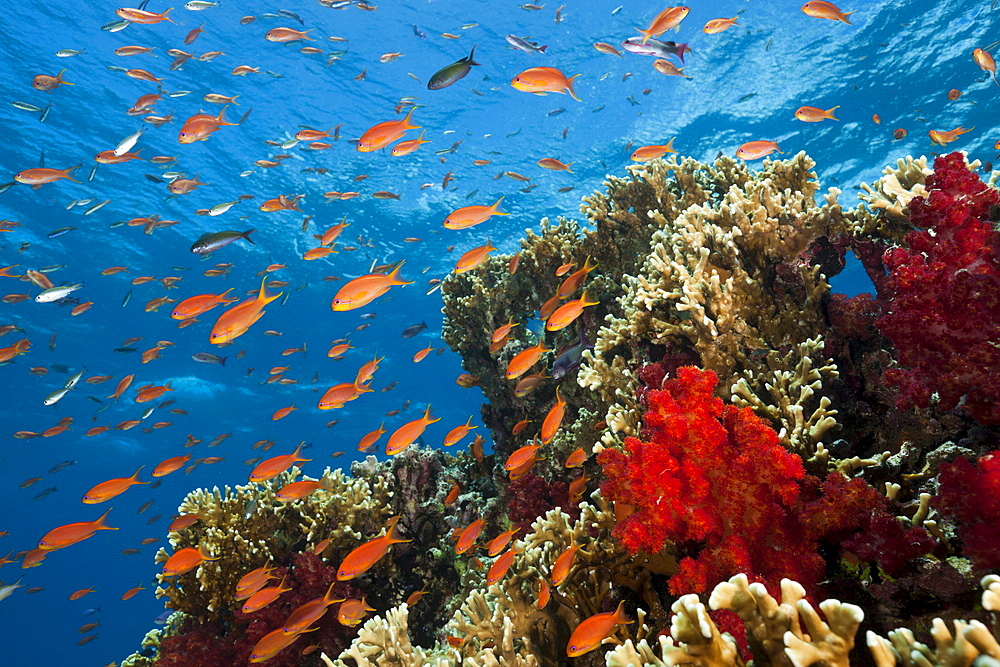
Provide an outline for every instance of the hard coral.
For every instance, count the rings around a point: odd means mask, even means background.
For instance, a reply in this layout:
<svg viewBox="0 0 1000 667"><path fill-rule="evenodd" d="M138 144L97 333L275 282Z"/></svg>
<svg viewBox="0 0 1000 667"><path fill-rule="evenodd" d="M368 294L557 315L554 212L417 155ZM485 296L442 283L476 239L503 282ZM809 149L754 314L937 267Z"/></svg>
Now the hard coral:
<svg viewBox="0 0 1000 667"><path fill-rule="evenodd" d="M662 390L648 393L650 409L645 416L648 441L627 437L624 451L604 449L598 457L607 478L601 491L629 515L619 521L614 534L629 551L658 553L670 539L683 550L688 544L701 546L696 553L691 549L668 584L673 594L700 592L739 572L749 572L752 577L774 583L783 576L795 576L812 583L822 571L822 561L807 540L803 540L792 510L799 496L799 481L806 476L800 459L780 446L776 432L749 409L727 405L713 395L717 382L716 373L691 367L679 368L676 379L665 380Z"/></svg>
<svg viewBox="0 0 1000 667"><path fill-rule="evenodd" d="M961 153L953 153L936 159L934 174L927 179L928 194L909 202L910 222L916 229L905 236L905 245L888 250L882 258L890 274L885 282L886 314L878 319L878 326L893 343L900 367L886 372L884 378L889 385L899 388L897 407L928 407L933 392L945 411L961 406L968 415L983 424L1000 424L1000 334L1000 234L990 219L1000 202L1000 191L983 183L968 167Z"/></svg>

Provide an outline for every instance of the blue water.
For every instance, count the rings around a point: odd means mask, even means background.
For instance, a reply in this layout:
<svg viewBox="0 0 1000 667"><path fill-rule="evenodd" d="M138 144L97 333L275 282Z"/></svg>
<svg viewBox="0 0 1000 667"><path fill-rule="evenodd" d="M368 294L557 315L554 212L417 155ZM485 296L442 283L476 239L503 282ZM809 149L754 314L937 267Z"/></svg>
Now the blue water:
<svg viewBox="0 0 1000 667"><path fill-rule="evenodd" d="M183 496L195 487L245 483L253 441L276 439L272 454L290 452L299 441L312 442L306 472L316 475L328 464L349 465L358 439L385 419L387 430L416 418L429 401L442 421L427 429L428 445L478 411L482 393L455 385L462 363L450 350L414 365L410 356L427 345L441 346L440 292L428 293L428 280L444 277L462 252L490 240L506 253L545 215L581 219L578 200L624 169L632 148L676 138L678 151L707 162L749 140L775 139L787 156L805 149L816 161L822 187L839 186L845 208L855 204L854 186L905 154L931 154L927 130L977 126L951 146L985 161L993 159L995 85L971 60L971 51L998 38L996 13L986 1L843 2L855 25L810 18L791 0L695 2L679 33L664 37L691 43L686 80L657 74L649 57L602 55L591 46L598 40L617 45L664 7L646 0L569 0L556 23L554 2L529 12L513 1L380 2L377 11L327 9L316 3L227 2L199 13L177 6L171 22L104 32L118 4L56 0L0 13L1 182L40 163L61 168L81 163L79 184L63 181L34 190L21 184L0 195L0 218L22 223L0 237L0 266L66 266L48 275L56 283L85 283L76 295L94 307L73 318L68 307L32 302L0 304L0 323L21 326L34 346L0 371L0 491L4 498L0 552L29 550L51 527L96 518L106 506L81 505L82 493L98 482L152 466L171 455L225 456L224 462L166 476L158 489L140 485L112 501L111 530L50 556L40 567L22 571L16 564L0 568L0 579L44 589L28 595L23 587L0 603L1 665L44 667L108 664L131 653L163 607L152 595L153 554L165 541L166 526ZM289 266L271 277L289 282L287 303L274 302L262 320L230 347L214 351L206 338L219 310L180 331L169 317L171 305L145 313L149 299L257 288L257 272L273 262ZM144 177L163 170L144 161L101 166L87 182L95 153L112 148L144 123L124 113L139 96L157 89L106 67L142 67L162 77L165 90L193 92L157 103L157 115L174 114L175 123L148 129L138 144L145 156L179 156L175 169L209 184L168 202L166 187ZM405 158L354 151L353 141L373 123L397 118L393 108L405 95L418 98L414 120L432 141ZM161 408L140 427L85 438L87 428L140 417L145 407L126 398L95 415L119 378L133 372L138 385L171 382L179 416ZM416 281L357 311L332 313L328 303L339 285L379 264L404 259L403 277ZM254 108L245 125L221 128L207 142L180 146L176 136L183 118L219 108L200 99L208 92L240 96L226 114L232 121ZM320 392L335 382L352 380L357 367L377 353L386 357L373 382L377 390L340 410L322 412L314 408ZM579 103L564 95L532 96L509 87L514 74L542 63L576 75ZM442 229L444 216L463 205L492 203L502 194L508 215L463 232ZM53 407L41 400L65 383L66 374L31 375L29 368L54 364L116 378L102 385L81 385ZM359 249L308 263L300 258L317 233L345 217L352 223L340 240ZM237 242L204 261L187 249L205 231L256 228L255 245ZM340 140L327 152L275 147L305 125L322 130L340 124ZM450 88L428 92L424 83L437 69L467 55L474 44L479 68ZM263 34L277 25L310 30L323 55L300 54L302 44L267 43ZM113 350L137 335L140 352L165 339L176 343L150 364ZM255 207L276 195L304 194L303 212L260 213ZM114 222L154 214L180 223L149 235ZM807 124L792 118L798 106L840 107L837 121ZM169 48L226 54L169 72ZM66 415L76 419L72 430L52 438L13 439L15 430L44 431ZM549 45L547 56L514 51L503 41L508 32ZM866 291L864 274L853 265L833 282L837 292ZM32 77L62 70L71 85L46 93L31 88ZM740 25L718 35L701 34L704 21L741 12ZM193 214L242 194L255 195L218 218ZM338 362L325 357L331 340L349 336L356 348ZM136 276L184 276L174 289L129 283ZM261 384L272 366L286 366L299 385ZM534 164L544 156L574 163L574 174L545 171ZM112 49L133 44L153 47L158 56L117 57ZM0 277L0 294L38 293L30 284ZM225 367L196 363L190 355L211 350L230 357ZM9 104L14 100L52 109L45 122ZM97 639L78 647L80 624L100 620ZM537 188L523 194L524 183L494 176L508 169L531 177ZM253 161L283 153L293 156L274 169L255 167ZM279 8L296 11L305 23L260 17ZM112 201L89 217L70 200ZM360 190L356 199L325 203L322 192ZM410 340L399 337L405 326L425 320L428 329ZM203 277L218 261L234 264L227 277ZM238 78L229 71L242 64L260 67L262 73ZM269 420L275 409L294 404L300 408L280 422ZM205 33L188 48L182 38L203 21ZM125 603L119 596L140 583L150 587ZM102 277L101 269L128 264L130 272ZM203 444L225 432L233 435L213 450ZM69 593L90 586L97 592L72 602ZM400 194L399 200L372 199L378 189ZM172 426L143 434L141 427L167 420ZM182 448L187 433L205 441L193 449ZM281 356L280 351L305 344L309 353ZM47 233L66 225L77 229L52 240ZM85 54L59 59L55 51L70 47ZM65 459L76 463L53 475L46 471ZM380 54L402 52L395 61L379 63ZM896 127L909 130L904 141L891 139ZM946 99L951 87L965 93L957 102ZM21 337L15 332L0 339L0 348ZM455 179L443 192L441 179L450 171ZM327 67L329 51L347 51ZM304 215L313 216L307 233L300 230ZM156 0L147 9L160 12L168 5ZM454 153L434 154L460 141Z"/></svg>

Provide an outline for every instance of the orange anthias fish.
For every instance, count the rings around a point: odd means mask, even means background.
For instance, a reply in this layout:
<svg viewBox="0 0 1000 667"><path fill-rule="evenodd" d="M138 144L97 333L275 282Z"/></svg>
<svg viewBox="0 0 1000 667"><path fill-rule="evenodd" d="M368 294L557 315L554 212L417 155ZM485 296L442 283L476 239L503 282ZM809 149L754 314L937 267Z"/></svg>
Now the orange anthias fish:
<svg viewBox="0 0 1000 667"><path fill-rule="evenodd" d="M813 0L804 4L801 9L803 13L811 17L827 19L837 21L841 21L849 25L852 25L847 17L854 12L841 12L837 6L830 2L822 0Z"/></svg>
<svg viewBox="0 0 1000 667"><path fill-rule="evenodd" d="M645 45L650 38L654 38L665 32L678 26L683 19L689 14L691 8L684 6L678 6L676 7L669 7L660 12L653 20L650 25L646 30L635 28L645 37L640 44Z"/></svg>
<svg viewBox="0 0 1000 667"><path fill-rule="evenodd" d="M589 300L585 290L580 299L572 300L564 304L555 310L547 319L546 326L546 331L558 331L564 329L575 321L582 313L584 308L591 306L597 305L601 302Z"/></svg>
<svg viewBox="0 0 1000 667"><path fill-rule="evenodd" d="M454 270L454 274L461 274L473 270L482 264L487 258L490 252L496 249L488 239L487 244L476 247L464 253L457 261Z"/></svg>
<svg viewBox="0 0 1000 667"><path fill-rule="evenodd" d="M109 149L98 153L94 158L95 162L103 164L117 164L133 160L144 160L139 155L140 150L133 152L127 152L119 156L115 156L114 149Z"/></svg>
<svg viewBox="0 0 1000 667"><path fill-rule="evenodd" d="M540 444L530 444L521 447L510 454L504 465L505 470L512 471L517 469L525 465L530 461L532 465L540 459L536 455L541 446Z"/></svg>
<svg viewBox="0 0 1000 667"><path fill-rule="evenodd" d="M615 612L606 612L593 615L582 621L572 633L567 646L567 657L574 657L580 656L599 647L604 640L612 635L618 625L632 623L625 614L623 608L624 600L618 606Z"/></svg>
<svg viewBox="0 0 1000 667"><path fill-rule="evenodd" d="M220 557L212 557L205 549L203 544L196 548L190 547L184 548L177 551L168 558L163 567L161 575L165 577L179 576L196 568L204 561L210 561L219 560Z"/></svg>
<svg viewBox="0 0 1000 667"><path fill-rule="evenodd" d="M97 504L103 502L119 495L135 485L140 484L147 484L150 482L140 482L138 476L143 467L140 467L131 477L110 479L95 486L88 491L82 498L82 502L86 504Z"/></svg>
<svg viewBox="0 0 1000 667"><path fill-rule="evenodd" d="M341 408L348 402L357 398L363 393L374 391L366 386L360 387L353 382L345 382L333 386L328 389L320 399L317 407L322 410Z"/></svg>
<svg viewBox="0 0 1000 667"><path fill-rule="evenodd" d="M306 602L294 610L284 622L282 632L287 635L297 634L303 632L316 621L323 617L329 607L338 602L343 602L345 598L336 598L333 594L334 581L329 587L325 595Z"/></svg>
<svg viewBox="0 0 1000 667"><path fill-rule="evenodd" d="M304 462L311 461L311 459L305 459L300 457L302 445L301 443L292 454L280 455L266 460L258 464L249 475L249 481L254 482L263 482L272 479L289 468L297 462Z"/></svg>
<svg viewBox="0 0 1000 667"><path fill-rule="evenodd" d="M174 23L167 15L173 9L170 8L161 13L152 12L139 9L127 8L121 8L116 10L116 14L121 18L129 22L148 25L155 24L164 21L168 21Z"/></svg>
<svg viewBox="0 0 1000 667"><path fill-rule="evenodd" d="M282 627L270 632L260 639L251 651L249 662L252 664L267 661L295 642L302 633L284 634Z"/></svg>
<svg viewBox="0 0 1000 667"><path fill-rule="evenodd" d="M226 295L233 289L231 288L220 294L203 294L190 297L180 302L174 309L171 314L171 318L178 320L182 320L192 318L210 310L221 304L228 304L237 301L237 299L227 299Z"/></svg>
<svg viewBox="0 0 1000 667"><path fill-rule="evenodd" d="M403 451L418 438L422 435L426 427L430 424L440 421L440 418L430 418L430 405L428 404L422 417L416 420L411 421L398 428L390 437L386 446L386 454L390 456L395 455Z"/></svg>
<svg viewBox="0 0 1000 667"><path fill-rule="evenodd" d="M402 260L394 265L388 274L382 273L367 274L351 280L340 288L330 304L333 311L348 311L363 307L389 291L390 287L412 284L412 281L404 281L399 278L399 272L403 263Z"/></svg>
<svg viewBox="0 0 1000 667"><path fill-rule="evenodd" d="M471 549L481 533L485 525L485 521L480 518L472 522L460 532L455 547L455 552L460 555L465 553Z"/></svg>
<svg viewBox="0 0 1000 667"><path fill-rule="evenodd" d="M96 521L71 523L52 529L41 538L38 543L38 549L45 551L60 549L74 544L90 537L100 530L119 530L106 524L105 520L112 508L108 508Z"/></svg>
<svg viewBox="0 0 1000 667"><path fill-rule="evenodd" d="M338 611L338 621L343 625L350 627L354 627L360 624L364 619L368 612L377 610L369 606L363 597L361 600L353 599L349 599L343 602Z"/></svg>
<svg viewBox="0 0 1000 667"><path fill-rule="evenodd" d="M794 114L795 118L804 122L819 122L827 119L840 120L833 115L835 110L841 107L839 105L826 110L815 107L807 106L800 107Z"/></svg>
<svg viewBox="0 0 1000 667"><path fill-rule="evenodd" d="M511 83L512 87L520 91L528 92L540 95L544 95L550 92L569 94L574 100L581 101L572 88L573 80L581 74L567 78L561 70L551 67L541 66L527 69L515 76Z"/></svg>
<svg viewBox="0 0 1000 667"><path fill-rule="evenodd" d="M638 148L631 154L630 159L639 162L643 162L662 157L665 153L678 153L673 147L673 143L675 138L671 138L665 145L649 145Z"/></svg>
<svg viewBox="0 0 1000 667"><path fill-rule="evenodd" d="M251 297L221 314L214 326L208 340L213 344L219 345L229 342L242 335L257 321L263 316L265 306L283 295L280 292L273 296L267 296L265 286L266 276L262 280L260 289L257 297Z"/></svg>
<svg viewBox="0 0 1000 667"><path fill-rule="evenodd" d="M497 209L504 198L502 195L492 206L474 205L461 208L454 211L444 221L443 226L448 229L457 230L464 229L484 222L494 215L510 215Z"/></svg>
<svg viewBox="0 0 1000 667"><path fill-rule="evenodd" d="M521 530L521 527L516 527L503 532L490 542L487 547L488 556L493 557L497 555L505 549L515 534Z"/></svg>
<svg viewBox="0 0 1000 667"><path fill-rule="evenodd" d="M577 552L583 546L573 543L564 550L556 560L552 568L551 575L552 584L556 586L560 585L568 576Z"/></svg>
<svg viewBox="0 0 1000 667"><path fill-rule="evenodd" d="M277 567L269 567L269 564L255 569L243 576L237 583L235 590L236 599L246 599L252 595L251 591L255 592L264 586L270 579L275 578L270 574Z"/></svg>
<svg viewBox="0 0 1000 667"><path fill-rule="evenodd" d="M567 456L564 466L567 468L574 468L582 466L587 459L587 455L582 447L575 450Z"/></svg>
<svg viewBox="0 0 1000 667"><path fill-rule="evenodd" d="M407 130L420 128L420 126L411 125L409 121L416 106L410 108L403 120L393 121L387 121L377 124L366 130L356 144L357 152L372 152L382 148L402 137Z"/></svg>
<svg viewBox="0 0 1000 667"><path fill-rule="evenodd" d="M740 26L736 21L738 17L734 17L729 19L724 18L714 19L707 22L703 28L703 32L707 34L716 34L724 31L733 26Z"/></svg>
<svg viewBox="0 0 1000 667"><path fill-rule="evenodd" d="M470 416L466 424L453 428L445 437L443 443L444 446L450 446L458 443L473 429L478 428L470 425L474 417Z"/></svg>
<svg viewBox="0 0 1000 667"><path fill-rule="evenodd" d="M306 497L318 490L332 490L331 484L326 477L319 480L301 480L287 484L275 493L275 499L280 502L289 502Z"/></svg>
<svg viewBox="0 0 1000 667"><path fill-rule="evenodd" d="M461 488L459 484L452 479L452 488L450 489L443 502L444 506L450 506L454 504L457 500L461 492Z"/></svg>
<svg viewBox="0 0 1000 667"><path fill-rule="evenodd" d="M154 477L161 477L176 471L185 465L191 458L190 454L187 455L171 457L158 464L153 470L151 474Z"/></svg>
<svg viewBox="0 0 1000 667"><path fill-rule="evenodd" d="M71 175L75 169L79 168L82 165L77 165L63 170L40 167L25 170L18 173L13 177L16 182L30 185L36 189L44 184L51 183L61 179L66 179L79 184Z"/></svg>
<svg viewBox="0 0 1000 667"><path fill-rule="evenodd" d="M227 122L224 117L226 107L223 107L217 116L200 113L189 117L182 126L178 135L178 141L183 144L189 144L198 141L206 141L215 131L224 126L235 126L240 124Z"/></svg>
<svg viewBox="0 0 1000 667"><path fill-rule="evenodd" d="M287 586L284 577L279 584L275 586L260 589L247 599L241 609L242 613L246 614L253 613L272 603L283 593L293 590L292 586Z"/></svg>
<svg viewBox="0 0 1000 667"><path fill-rule="evenodd" d="M265 34L265 40L278 43L284 43L301 40L315 41L306 34L312 30L301 31L285 27L278 27L272 29Z"/></svg>
<svg viewBox="0 0 1000 667"><path fill-rule="evenodd" d="M418 138L401 142L391 149L391 155L396 157L408 155L418 149L420 145L431 141L423 139L424 135L424 130L422 130Z"/></svg>
<svg viewBox="0 0 1000 667"><path fill-rule="evenodd" d="M746 142L736 151L736 156L746 160L753 160L762 158L776 151L782 153L775 142L764 140Z"/></svg>
<svg viewBox="0 0 1000 667"><path fill-rule="evenodd" d="M486 584L492 584L502 579L506 574L513 563L515 556L523 551L524 547L519 548L512 548L496 559L488 571L486 579Z"/></svg>
<svg viewBox="0 0 1000 667"><path fill-rule="evenodd" d="M966 129L966 128L960 126L950 131L942 131L932 130L928 132L929 136L933 143L943 146L956 140L962 134L969 132L974 129L974 127Z"/></svg>
<svg viewBox="0 0 1000 667"><path fill-rule="evenodd" d="M36 75L33 79L33 83L32 84L35 89L42 91L49 92L60 85L75 85L62 79L62 74L67 70L63 69L56 76L44 75Z"/></svg>
<svg viewBox="0 0 1000 667"><path fill-rule="evenodd" d="M557 291L558 298L564 298L572 295L582 283L586 276L597 267L596 261L592 266L590 263L590 257L588 256L583 267L575 271L564 279Z"/></svg>
<svg viewBox="0 0 1000 667"><path fill-rule="evenodd" d="M565 411L566 404L559 391L559 386L556 389L556 403L551 407L544 420L541 427L540 434L542 444L548 444L553 439L561 424Z"/></svg>
<svg viewBox="0 0 1000 667"><path fill-rule="evenodd" d="M997 68L995 60L988 52L981 48L976 48L973 52L972 56L974 61L982 70L990 73L995 83L1000 86L1000 84L997 80L996 72Z"/></svg>
<svg viewBox="0 0 1000 667"><path fill-rule="evenodd" d="M337 580L344 581L352 579L362 574L368 570L379 560L384 556L388 548L394 544L408 542L412 540L403 537L396 527L400 517L396 516L391 519L387 528L385 535L371 540L357 547L346 556L338 568Z"/></svg>
<svg viewBox="0 0 1000 667"><path fill-rule="evenodd" d="M568 173L574 173L571 168L573 163L564 163L554 158L543 158L537 161L538 166L546 169L560 171L565 171Z"/></svg>
<svg viewBox="0 0 1000 667"><path fill-rule="evenodd" d="M537 345L524 350L513 357L509 363L505 373L506 379L515 379L521 376L535 364L540 359L541 355L550 350L544 346L544 342L540 339Z"/></svg>

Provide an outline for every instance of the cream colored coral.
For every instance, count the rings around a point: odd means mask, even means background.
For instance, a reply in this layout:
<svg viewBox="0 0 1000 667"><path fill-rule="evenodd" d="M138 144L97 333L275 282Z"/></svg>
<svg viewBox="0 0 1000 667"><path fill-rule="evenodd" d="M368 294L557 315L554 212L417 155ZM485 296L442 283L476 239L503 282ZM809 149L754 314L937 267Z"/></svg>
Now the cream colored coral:
<svg viewBox="0 0 1000 667"><path fill-rule="evenodd" d="M321 656L326 664L333 667L452 667L456 662L446 657L428 657L424 650L411 644L408 632L408 609L405 603L398 607L388 610L384 616L375 616L366 621L350 646L337 659L332 661L326 656ZM350 663L344 662L346 658L354 661Z"/></svg>

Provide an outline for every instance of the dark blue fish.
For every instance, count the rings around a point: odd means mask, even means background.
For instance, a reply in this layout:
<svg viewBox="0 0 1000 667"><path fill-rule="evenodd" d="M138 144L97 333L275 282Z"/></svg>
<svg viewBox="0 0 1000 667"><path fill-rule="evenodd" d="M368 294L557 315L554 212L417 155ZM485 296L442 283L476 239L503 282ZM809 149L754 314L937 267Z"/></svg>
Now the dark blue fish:
<svg viewBox="0 0 1000 667"><path fill-rule="evenodd" d="M575 344L563 348L559 352L553 364L551 372L552 378L557 380L562 378L575 371L580 365L582 361L582 355L585 349L593 349L593 345L588 342L585 338L581 327L580 334L580 340Z"/></svg>
<svg viewBox="0 0 1000 667"><path fill-rule="evenodd" d="M420 322L422 323L410 325L404 329L401 335L404 338L411 338L417 335L423 331L427 328L426 322Z"/></svg>

